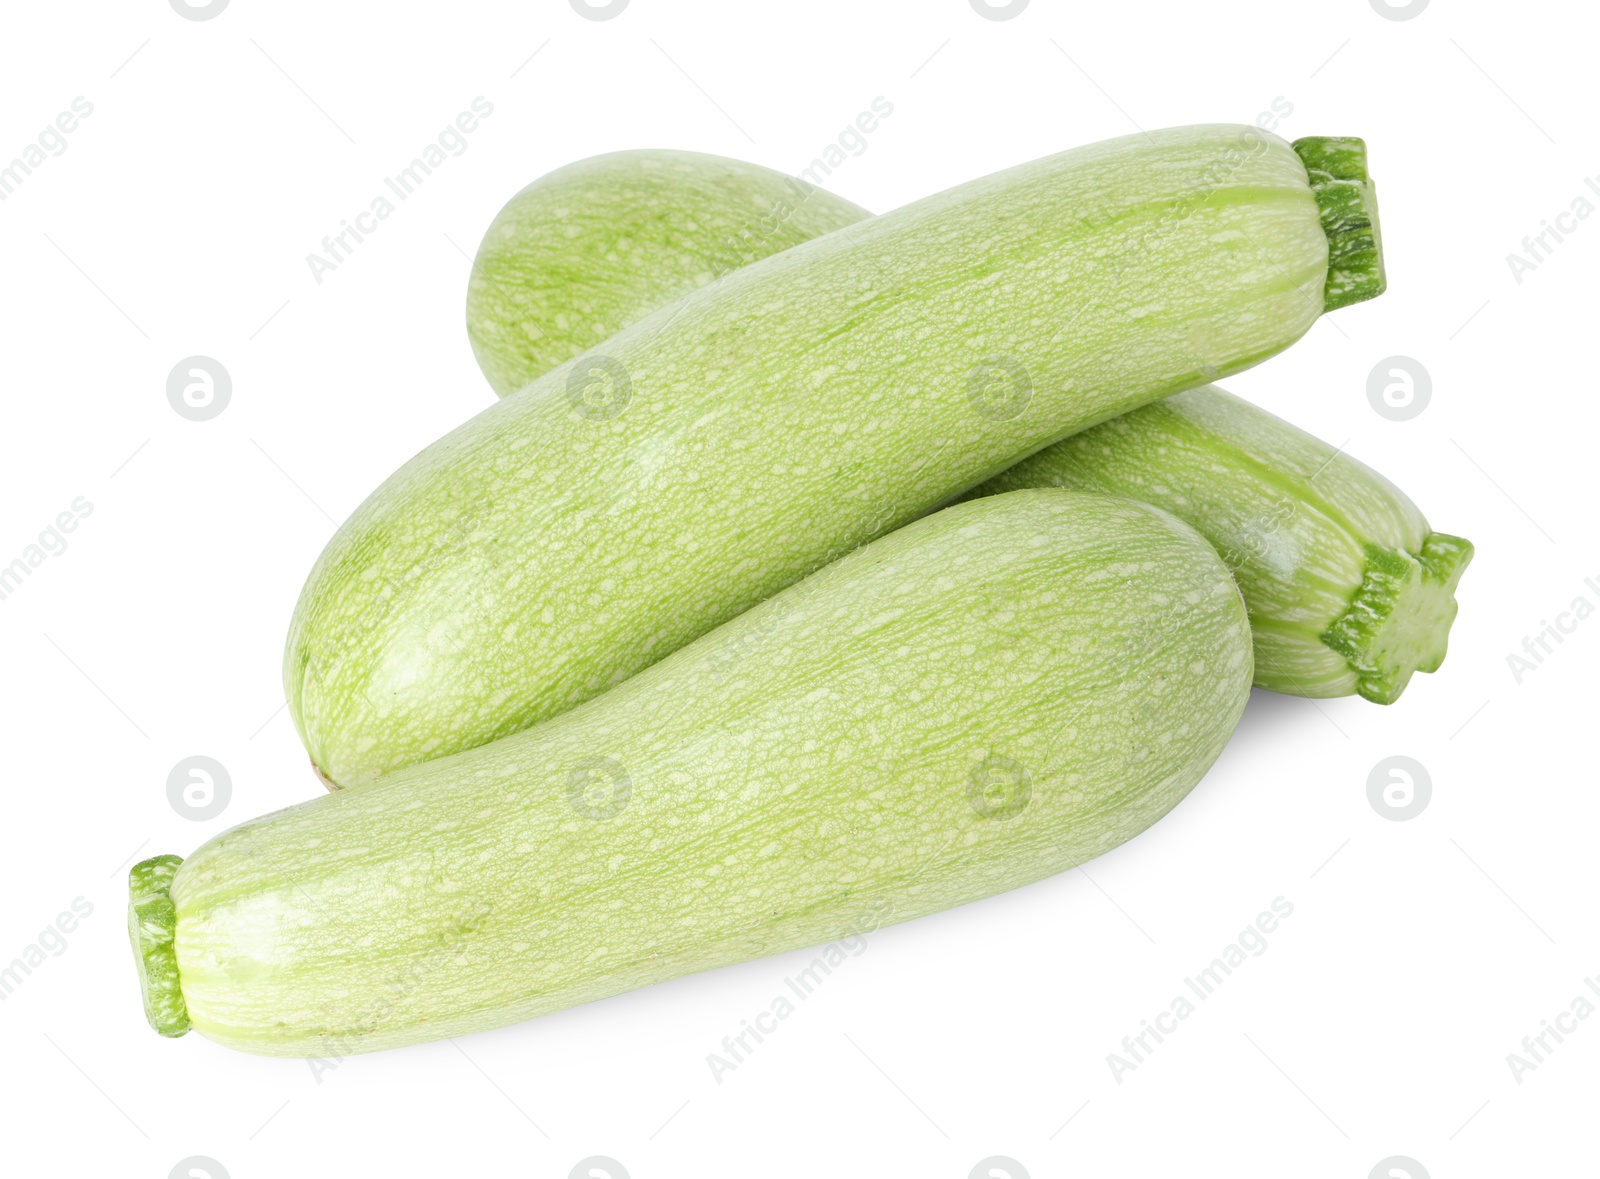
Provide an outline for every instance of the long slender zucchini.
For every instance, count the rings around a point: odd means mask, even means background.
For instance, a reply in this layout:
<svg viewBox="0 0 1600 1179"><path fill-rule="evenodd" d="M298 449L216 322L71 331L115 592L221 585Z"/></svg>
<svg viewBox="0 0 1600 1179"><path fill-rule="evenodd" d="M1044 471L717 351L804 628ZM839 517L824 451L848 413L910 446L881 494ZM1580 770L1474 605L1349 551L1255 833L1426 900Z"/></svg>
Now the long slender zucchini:
<svg viewBox="0 0 1600 1179"><path fill-rule="evenodd" d="M900 526L1058 439L1142 404L1258 362L1297 340L1325 308L1376 294L1383 285L1363 160L1348 140L1287 143L1248 127L1205 126L1134 136L1060 154L982 179L762 259L646 317L499 402L408 462L352 515L324 551L301 594L286 647L285 678L291 710L315 765L343 786L511 734L595 696L859 544Z"/></svg>
<svg viewBox="0 0 1600 1179"><path fill-rule="evenodd" d="M829 940L992 895L1076 865L1133 837L1179 802L1221 751L1245 705L1252 671L1248 623L1237 588L1211 547L1186 524L1147 504L1039 488L957 505L863 547L599 697L522 733L249 822L211 840L183 862L163 855L131 873L130 921L150 1018L163 1035L194 1029L233 1048L274 1055L340 1055L484 1030L680 975Z"/></svg>
<svg viewBox="0 0 1600 1179"><path fill-rule="evenodd" d="M1358 693L1381 704L1396 700L1414 670L1434 671L1442 661L1455 608L1454 587L1471 555L1470 543L1431 531L1413 502L1380 475L1283 421L1213 386L1154 403L1040 451L970 495L1037 485L1070 486L1145 499L1188 521L1213 542L1238 579L1254 624L1256 686L1308 697ZM720 157L695 155L664 164L659 153L632 151L573 165L520 191L484 240L478 269L492 268L499 289L532 291L529 300L470 299L468 317L480 333L525 333L575 354L595 333L582 311L602 302L633 310L623 324L689 292L735 260L737 250L772 252L792 241L758 231L864 221L868 212L821 189ZM656 224L668 225L648 254L618 254L615 238L643 236ZM515 388L554 366L555 360L526 350ZM581 177L583 200L572 190ZM631 201L645 204L630 217Z"/></svg>

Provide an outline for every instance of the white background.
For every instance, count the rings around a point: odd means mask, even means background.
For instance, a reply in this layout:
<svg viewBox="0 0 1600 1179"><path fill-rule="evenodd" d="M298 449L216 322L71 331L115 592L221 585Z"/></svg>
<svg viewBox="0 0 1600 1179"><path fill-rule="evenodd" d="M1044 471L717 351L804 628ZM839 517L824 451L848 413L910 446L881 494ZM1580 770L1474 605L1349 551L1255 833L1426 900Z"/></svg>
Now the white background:
<svg viewBox="0 0 1600 1179"><path fill-rule="evenodd" d="M1518 1084L1505 1059L1600 974L1595 895L1597 621L1586 621L1519 685L1506 658L1600 576L1594 513L1596 216L1517 282L1505 260L1600 175L1592 50L1599 24L1589 6L1436 3L1411 20L1385 19L1365 0L1287 5L1034 3L1004 22L981 18L966 0L784 4L634 0L616 20L585 20L564 0L414 7L235 1L213 20L184 20L164 1L7 5L0 91L0 163L83 95L94 111L0 206L5 394L0 446L0 564L8 563L80 495L94 511L0 608L0 710L7 738L0 964L22 954L77 896L94 910L0 1005L0 1172L164 1177L186 1156L208 1156L234 1177L473 1173L559 1177L600 1153L633 1175L966 1175L985 1156L1008 1155L1033 1174L1367 1177L1380 1159L1403 1154L1445 1177L1593 1173L1600 1019L1590 1019ZM880 94L895 110L826 185L877 212L995 169L1140 127L1253 119L1279 96L1293 105L1280 133L1363 135L1381 191L1390 292L1322 320L1297 347L1228 385L1389 474L1446 530L1477 542L1446 666L1391 707L1256 696L1232 746L1184 805L1142 837L1080 870L980 904L882 931L719 1085L705 1062L811 955L756 961L459 1041L348 1059L317 1078L306 1063L236 1055L197 1036L164 1042L144 1024L123 923L126 866L136 854L185 853L231 824L318 793L279 688L280 645L300 582L336 524L405 458L492 400L462 329L468 257L498 206L536 175L588 154L638 146L697 148L798 172ZM495 108L452 159L319 286L304 260L480 94ZM1279 895L1294 916L1138 1069L1115 1081L1105 1059ZM215 356L233 376L233 400L214 421L185 421L166 402L166 374L190 354ZM191 822L167 803L167 772L194 753L227 766L233 797L220 818ZM1433 400L1413 421L1386 421L1366 400L1368 372L1397 353L1431 373ZM1368 772L1393 753L1425 765L1434 795L1417 819L1388 821L1367 802Z"/></svg>

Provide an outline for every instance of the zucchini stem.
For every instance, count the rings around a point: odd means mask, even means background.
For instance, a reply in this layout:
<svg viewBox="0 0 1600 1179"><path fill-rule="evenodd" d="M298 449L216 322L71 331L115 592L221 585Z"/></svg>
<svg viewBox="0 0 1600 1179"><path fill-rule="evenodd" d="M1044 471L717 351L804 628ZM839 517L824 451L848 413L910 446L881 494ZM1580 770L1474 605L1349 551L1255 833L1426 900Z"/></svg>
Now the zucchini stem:
<svg viewBox="0 0 1600 1179"><path fill-rule="evenodd" d="M1357 692L1367 700L1381 704L1393 703L1401 694L1415 671L1434 672L1445 659L1449 629L1457 613L1454 591L1475 550L1471 543L1462 538L1435 532L1427 535L1419 555L1368 545L1363 580L1345 612L1320 637L1327 646L1344 657L1357 676Z"/></svg>
<svg viewBox="0 0 1600 1179"><path fill-rule="evenodd" d="M176 913L170 894L171 881L183 859L175 855L167 854L140 861L129 872L129 931L134 950L146 1017L152 1027L163 1036L181 1037L189 1030L190 1024L181 985L174 944Z"/></svg>
<svg viewBox="0 0 1600 1179"><path fill-rule="evenodd" d="M1377 297L1386 287L1375 188L1368 174L1365 141L1352 137L1305 137L1291 144L1305 166L1329 246L1328 271L1324 295L1324 312Z"/></svg>

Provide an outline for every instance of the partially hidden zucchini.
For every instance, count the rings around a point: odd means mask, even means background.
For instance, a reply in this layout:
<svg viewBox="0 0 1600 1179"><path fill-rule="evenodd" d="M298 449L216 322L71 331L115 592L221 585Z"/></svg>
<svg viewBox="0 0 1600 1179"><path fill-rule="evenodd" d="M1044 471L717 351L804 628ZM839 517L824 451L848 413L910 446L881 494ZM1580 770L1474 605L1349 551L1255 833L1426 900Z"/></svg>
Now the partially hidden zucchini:
<svg viewBox="0 0 1600 1179"><path fill-rule="evenodd" d="M859 549L588 703L511 737L248 822L211 840L185 860L161 855L132 870L129 920L152 1025L168 1036L194 1029L230 1047L263 1054L338 1056L484 1030L688 973L835 939L1002 892L1076 865L1133 837L1183 799L1223 748L1247 701L1252 668L1248 623L1236 586L1210 546L1186 524L1147 504L1055 489L1032 489L953 506Z"/></svg>
<svg viewBox="0 0 1600 1179"><path fill-rule="evenodd" d="M867 211L829 192L759 165L694 152L636 149L592 157L548 173L518 193L499 212L484 235L471 270L466 308L469 340L482 371L498 395L506 396L560 363L572 359L657 308L744 265L868 217Z"/></svg>
<svg viewBox="0 0 1600 1179"><path fill-rule="evenodd" d="M1154 132L1077 149L998 173L755 261L647 316L493 406L412 459L364 503L331 540L301 593L285 652L289 707L315 765L335 785L356 783L515 732L597 695L863 542L903 525L1057 439L1158 398L1252 365L1296 341L1324 310L1382 290L1376 228L1359 141L1301 141L1295 147L1251 127L1207 126Z"/></svg>
<svg viewBox="0 0 1600 1179"><path fill-rule="evenodd" d="M1070 486L1139 498L1173 511L1212 541L1236 575L1253 621L1257 686L1301 696L1361 695L1380 704L1396 700L1415 670L1437 670L1457 608L1452 592L1473 551L1463 539L1430 531L1422 514L1404 494L1364 464L1213 385L1156 402L1042 450L969 495L1040 485ZM534 346L559 342L561 357L577 353L603 329L589 312L597 306L634 309L619 327L723 274L741 256L760 257L792 244L794 233L867 219L869 212L822 189L729 159L683 153L623 152L573 164L522 189L496 220L479 252L467 314L475 338L527 339L512 381L498 381L487 362L484 370L501 393L521 386L557 363ZM617 239L650 241L632 252L618 252Z"/></svg>
<svg viewBox="0 0 1600 1179"><path fill-rule="evenodd" d="M1416 505L1388 480L1351 457L1218 387L1208 386L1179 394L1071 437L1022 461L972 492L979 496L1029 487L1058 486L1128 496L1165 508L1195 526L1215 547L1235 575L1251 615L1257 686L1312 698L1357 694L1380 705L1396 701L1415 671L1434 672L1445 658L1448 633L1457 612L1455 588L1474 552L1470 541L1433 531Z"/></svg>

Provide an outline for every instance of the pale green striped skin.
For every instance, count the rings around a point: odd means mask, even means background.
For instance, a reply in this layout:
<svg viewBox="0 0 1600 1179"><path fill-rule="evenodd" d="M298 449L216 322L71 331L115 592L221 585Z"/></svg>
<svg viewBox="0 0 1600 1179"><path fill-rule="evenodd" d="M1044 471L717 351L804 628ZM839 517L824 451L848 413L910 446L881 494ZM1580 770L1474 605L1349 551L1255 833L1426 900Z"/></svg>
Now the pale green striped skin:
<svg viewBox="0 0 1600 1179"><path fill-rule="evenodd" d="M1217 387L1202 387L1172 397L1074 436L1032 456L974 490L975 497L1029 487L1056 486L1133 497L1166 509L1195 526L1215 546L1237 579L1252 618L1257 686L1312 698L1358 694L1385 705L1398 698L1415 670L1434 672L1443 661L1456 606L1454 590L1474 551L1467 541L1431 531L1418 507L1387 479L1340 451Z"/></svg>
<svg viewBox="0 0 1600 1179"><path fill-rule="evenodd" d="M826 191L758 165L692 152L636 149L586 159L547 174L517 194L499 212L485 234L472 268L466 307L468 335L481 368L495 391L503 396L604 340L649 312L744 265L868 217L867 211Z"/></svg>
<svg viewBox="0 0 1600 1179"><path fill-rule="evenodd" d="M996 174L758 261L621 330L596 352L554 369L428 448L395 474L341 528L313 569L291 625L284 672L290 707L315 764L336 784L350 784L518 731L595 696L859 544L902 525L1053 441L1147 402L1270 357L1303 334L1321 311L1329 248L1303 165L1288 144L1249 128L1218 126L1163 131L1089 146ZM625 376L631 400L603 380L591 360Z"/></svg>
<svg viewBox="0 0 1600 1179"><path fill-rule="evenodd" d="M176 961L191 1026L231 1048L276 1055L340 1055L484 1030L684 974L845 937L1008 890L1074 866L1133 837L1179 803L1225 746L1249 695L1250 631L1236 586L1207 542L1171 515L1134 502L1044 488L954 506L860 549L592 701L518 735L246 823L200 847L172 879Z"/></svg>
<svg viewBox="0 0 1600 1179"><path fill-rule="evenodd" d="M1297 695L1323 697L1358 693L1380 704L1398 699L1414 671L1439 668L1456 608L1454 588L1472 553L1467 541L1430 532L1415 505L1387 480L1323 442L1213 386L1168 398L1046 448L968 495L1033 486L1071 486L1146 499L1187 520L1211 540L1234 571L1253 617L1257 686ZM747 195L739 187L750 166L715 156L694 156L667 172L649 151L587 160L530 186L516 197L516 232L529 242L498 275L538 293L538 319L522 328L576 352L576 340L593 338L581 310L602 297L637 309L626 323L696 288L690 277L728 264L711 227L746 218L748 205L771 194ZM1324 300L1340 305L1375 296L1384 285L1371 192L1360 140L1305 140L1296 145L1321 196L1323 227L1339 243L1340 271L1330 275ZM613 245L629 199L642 191L649 202L644 222L669 221L674 231L656 241L653 270L618 255ZM812 211L849 222L870 215L839 197L788 180ZM579 217L567 184L545 184L568 173L592 174L595 215ZM469 302L469 320L492 321L509 313L493 301ZM504 235L492 231L481 254L512 255ZM525 381L554 366L552 359L519 370ZM773 174L757 170L766 185Z"/></svg>

